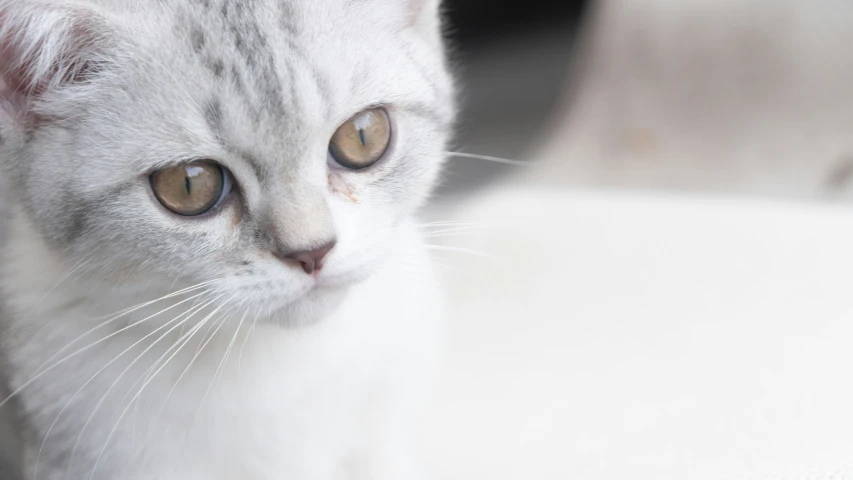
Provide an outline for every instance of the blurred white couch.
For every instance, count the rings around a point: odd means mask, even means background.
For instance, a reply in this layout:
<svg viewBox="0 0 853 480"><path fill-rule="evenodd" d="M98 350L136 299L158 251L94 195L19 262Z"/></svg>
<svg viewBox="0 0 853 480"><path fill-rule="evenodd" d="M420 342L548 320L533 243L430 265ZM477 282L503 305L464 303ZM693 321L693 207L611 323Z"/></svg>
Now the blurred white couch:
<svg viewBox="0 0 853 480"><path fill-rule="evenodd" d="M853 478L853 294L853 221L846 207L680 195L629 194L504 187L463 206L449 220L474 223L477 227L444 242L466 251L440 253L452 305L444 383L429 424L428 450L436 478L512 480L538 479L631 480L805 479L838 480ZM468 251L484 252L495 258L476 256Z"/></svg>

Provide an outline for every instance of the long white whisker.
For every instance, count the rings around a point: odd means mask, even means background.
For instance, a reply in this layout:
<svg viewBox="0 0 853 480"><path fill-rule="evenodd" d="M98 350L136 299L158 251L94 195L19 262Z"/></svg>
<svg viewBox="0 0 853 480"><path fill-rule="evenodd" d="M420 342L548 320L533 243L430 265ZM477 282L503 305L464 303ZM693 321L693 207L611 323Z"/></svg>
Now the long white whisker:
<svg viewBox="0 0 853 480"><path fill-rule="evenodd" d="M243 353L250 336L253 335L258 319L260 315L260 310L258 310L250 328L246 335L245 335L239 352L238 361L238 377L241 377L242 367L242 363Z"/></svg>
<svg viewBox="0 0 853 480"><path fill-rule="evenodd" d="M164 300L172 298L204 288L212 283L221 280L216 280L201 283L161 297L154 300L145 302L136 306L127 308L115 313L102 317L107 320L81 334L55 353L35 369L36 374L43 368L69 348L80 340L109 324L141 309Z"/></svg>
<svg viewBox="0 0 853 480"><path fill-rule="evenodd" d="M115 433L122 420L133 403L142 393L145 389L168 364L172 358L178 354L181 349L177 349L163 364L142 386L119 417L118 421L113 426L109 433L105 442L99 453L89 477L89 480L93 479L102 458L107 448L112 437ZM217 313L227 302L236 297L232 297L213 311L213 314ZM224 318L217 330L226 322Z"/></svg>
<svg viewBox="0 0 853 480"><path fill-rule="evenodd" d="M68 469L66 473L66 478L73 464L75 453L84 432L107 397L112 390L126 373L149 351L172 332L188 321L197 313L223 296L224 293L201 306L195 309L192 313L172 327L146 348L125 368L113 382L98 402L81 429L73 446L69 460ZM166 327L181 317L180 316L164 325L145 337L140 342Z"/></svg>
<svg viewBox="0 0 853 480"><path fill-rule="evenodd" d="M94 257L90 257L83 260L79 261L74 267L60 277L47 292L44 293L37 304L40 304L53 292L66 280L75 272L90 262Z"/></svg>
<svg viewBox="0 0 853 480"><path fill-rule="evenodd" d="M464 253L482 257L488 258L492 260L497 260L497 258L487 253L469 249L459 247L455 247L435 245L428 244L424 246L427 248L427 249L441 251Z"/></svg>
<svg viewBox="0 0 853 480"><path fill-rule="evenodd" d="M459 152L445 152L446 155L453 157L482 160L495 163L520 167L529 167L531 164L525 161L514 160L491 156L481 155Z"/></svg>
<svg viewBox="0 0 853 480"><path fill-rule="evenodd" d="M72 396L65 404L56 416L54 420L49 427L41 444L36 459L34 467L34 479L38 478L39 459L53 429L66 410L87 386L114 363L131 350L172 323L178 320L190 311L187 311L162 326L144 337L120 353L97 371L82 385L78 388Z"/></svg>
<svg viewBox="0 0 853 480"><path fill-rule="evenodd" d="M197 350L186 367L184 369L166 396L152 424L152 431L156 426L160 417L174 391L186 374L191 368L195 361L200 355L204 348L210 341L213 337L211 336L201 349ZM223 321L219 324L220 328L224 324L226 317L236 306L229 309L218 319L211 323L216 324L219 320ZM189 342L189 338L185 343L185 344Z"/></svg>
<svg viewBox="0 0 853 480"><path fill-rule="evenodd" d="M208 388L208 393L216 383L224 369L223 367L227 364L228 359L235 344L242 326L248 313L246 310L243 315L237 327L218 367L214 375ZM206 393L200 405L200 409L206 399L208 394ZM210 430L208 427L208 438L210 435ZM208 426L213 422L208 421Z"/></svg>
<svg viewBox="0 0 853 480"><path fill-rule="evenodd" d="M441 227L461 227L470 226L475 227L484 225L480 223L452 222L448 221L440 221L436 222L433 222L421 224L415 224L414 227L418 228Z"/></svg>
<svg viewBox="0 0 853 480"><path fill-rule="evenodd" d="M430 235L446 233L463 232L475 230L480 230L484 227L476 226L461 226L459 227L452 227L444 228L436 230L428 231L424 232L425 234Z"/></svg>
<svg viewBox="0 0 853 480"><path fill-rule="evenodd" d="M95 342L72 353L39 372L15 390L0 403L0 409L10 400L21 392L25 388L30 385L49 372L61 364L102 343L163 313L197 297L206 294L203 292L171 306L144 319L133 323Z"/></svg>
<svg viewBox="0 0 853 480"><path fill-rule="evenodd" d="M214 376L214 383L217 377L218 376L223 365L226 364L235 343L248 312L244 312L244 314L238 324L237 328L225 353L223 360L220 364L220 367L217 368L217 371Z"/></svg>
<svg viewBox="0 0 853 480"><path fill-rule="evenodd" d="M74 265L66 272L44 293L42 295L23 315L24 318L29 317L38 307L42 305L48 296L54 291L75 271L91 260L91 257L76 257L72 259L61 263L63 264L74 262ZM14 327L11 325L4 329L4 333L11 331ZM39 333L49 326L47 325L42 325L39 329Z"/></svg>
<svg viewBox="0 0 853 480"><path fill-rule="evenodd" d="M171 346L154 362L152 364L128 390L124 397L120 400L119 404L123 404L134 390L139 383L142 383L151 377L152 372L160 366L160 362L171 352L176 348L181 348L178 346L183 340L189 341L193 335L190 334L195 332L185 332L186 321L181 323L181 331L178 340ZM215 299L197 308L194 306L189 309L193 311L193 315L216 301ZM200 324L204 324L210 317L210 315L201 321ZM111 423L115 418L115 414L110 420Z"/></svg>
<svg viewBox="0 0 853 480"><path fill-rule="evenodd" d="M422 234L422 238L438 238L452 236L457 236L468 233L481 231L484 230L480 228L466 227L461 227L457 228L449 228L432 232L426 232Z"/></svg>
<svg viewBox="0 0 853 480"><path fill-rule="evenodd" d="M192 327L185 334L182 327L180 338L154 363L153 368L159 365L165 355L172 351L177 347L176 353L180 351L186 345L191 341L193 336L201 330L209 317L206 318ZM139 379L147 381L155 376L151 372L152 368L149 368ZM149 433L154 430L159 420L160 415L162 412L162 406L149 429ZM128 391L128 392L119 404L124 402L139 382L138 380ZM134 399L127 405L139 404L139 398ZM116 411L109 421L112 423L119 411ZM166 402L171 395L171 391L167 397ZM125 467L125 469L129 467L129 462ZM182 325L186 325L185 321ZM165 400L163 405L165 407Z"/></svg>
<svg viewBox="0 0 853 480"><path fill-rule="evenodd" d="M211 322L208 326L207 330L201 338L199 344L196 348L196 354L198 354L203 347L205 345L209 342L208 337L211 333L216 322Z"/></svg>
<svg viewBox="0 0 853 480"><path fill-rule="evenodd" d="M213 385L213 381L212 381L205 393L199 405L199 408L193 416L193 420L190 427L190 431L189 436L192 435L198 414L202 406L206 400L210 392ZM216 335L224 323L224 320L216 329L207 341L202 347L199 353L204 350L204 349ZM222 363L221 361L217 370L217 372L219 371L219 367L221 367ZM215 373L214 378L215 380L216 375Z"/></svg>
<svg viewBox="0 0 853 480"><path fill-rule="evenodd" d="M468 273L463 270L455 267L450 266L446 263L440 262L435 262L435 265L442 268L446 269L455 273L461 273L463 274Z"/></svg>

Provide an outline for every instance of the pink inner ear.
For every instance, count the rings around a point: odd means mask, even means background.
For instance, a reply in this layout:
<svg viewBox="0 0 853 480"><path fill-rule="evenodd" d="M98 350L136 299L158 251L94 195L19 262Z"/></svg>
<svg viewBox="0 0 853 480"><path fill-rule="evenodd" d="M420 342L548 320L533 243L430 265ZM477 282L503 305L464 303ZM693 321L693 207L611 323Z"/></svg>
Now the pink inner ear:
<svg viewBox="0 0 853 480"><path fill-rule="evenodd" d="M10 6L0 10L0 94L4 100L27 98L33 95L39 95L52 88L57 88L84 80L97 69L90 62L95 49L102 48L98 32L103 31L95 14L78 8L48 3L34 3L16 6L13 14Z"/></svg>
<svg viewBox="0 0 853 480"><path fill-rule="evenodd" d="M23 52L37 54L37 49L28 49L24 46L24 42L27 37L24 26L12 26L7 23L8 19L1 10L0 12L0 53L0 98L7 101L12 100L19 100L27 94L28 87L35 83L27 80L28 63L22 56Z"/></svg>
<svg viewBox="0 0 853 480"><path fill-rule="evenodd" d="M6 40L2 40L0 44L0 103L4 110L9 111L21 111L25 108L27 95L24 78L14 66L15 60L10 46ZM4 18L0 16L0 23Z"/></svg>

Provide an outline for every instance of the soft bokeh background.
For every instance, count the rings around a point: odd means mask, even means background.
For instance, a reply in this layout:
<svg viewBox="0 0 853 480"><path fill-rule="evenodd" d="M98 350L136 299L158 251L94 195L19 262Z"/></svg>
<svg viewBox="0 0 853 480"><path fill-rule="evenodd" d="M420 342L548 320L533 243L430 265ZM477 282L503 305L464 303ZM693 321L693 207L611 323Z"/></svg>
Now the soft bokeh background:
<svg viewBox="0 0 853 480"><path fill-rule="evenodd" d="M534 7L520 9L517 2L501 0L453 0L444 2L451 45L450 51L453 65L459 79L461 116L458 123L456 151L527 161L546 139L550 128L561 114L578 34L587 12L587 1L540 2ZM450 164L444 186L439 189L439 196L469 194L513 171L485 161L454 159Z"/></svg>
<svg viewBox="0 0 853 480"><path fill-rule="evenodd" d="M460 83L463 112L459 124L457 150L514 159L549 161L542 174L560 185L637 187L673 190L690 190L829 199L847 198L853 179L853 152L849 126L853 120L853 60L846 47L853 42L851 4L845 0L797 2L790 0L604 0L543 2L524 8L506 0L448 0L446 9ZM451 166L444 193L453 194L487 184L509 169L457 158Z"/></svg>
<svg viewBox="0 0 853 480"><path fill-rule="evenodd" d="M797 479L840 480L853 478L853 383L853 294L853 225L849 202L853 188L853 2L840 0L599 0L518 6L518 2L447 0L449 15L455 23L464 105L457 150L521 160L530 166L510 167L469 159L453 159L446 182L426 216L441 224L430 237L446 280L450 305L445 375L428 424L426 448L435 479Z"/></svg>

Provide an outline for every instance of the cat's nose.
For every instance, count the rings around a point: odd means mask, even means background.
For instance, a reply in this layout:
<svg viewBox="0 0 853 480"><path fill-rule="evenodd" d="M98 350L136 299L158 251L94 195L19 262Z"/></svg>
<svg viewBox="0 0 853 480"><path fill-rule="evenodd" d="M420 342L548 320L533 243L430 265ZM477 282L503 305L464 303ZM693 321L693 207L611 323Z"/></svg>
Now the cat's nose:
<svg viewBox="0 0 853 480"><path fill-rule="evenodd" d="M329 253L336 245L336 240L332 240L323 246L317 249L309 251L304 251L292 253L285 257L289 259L298 262L306 273L310 275L311 274L322 269L324 260Z"/></svg>

